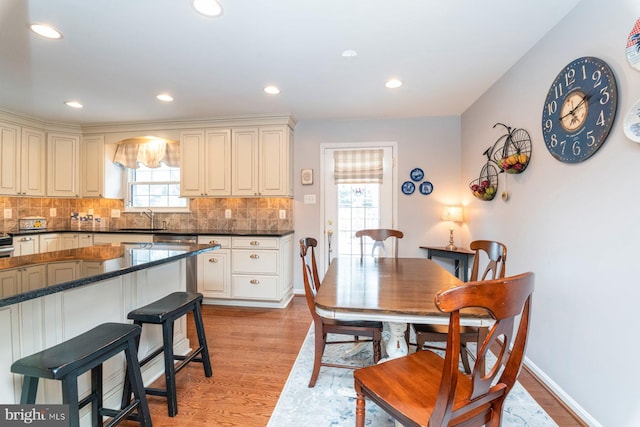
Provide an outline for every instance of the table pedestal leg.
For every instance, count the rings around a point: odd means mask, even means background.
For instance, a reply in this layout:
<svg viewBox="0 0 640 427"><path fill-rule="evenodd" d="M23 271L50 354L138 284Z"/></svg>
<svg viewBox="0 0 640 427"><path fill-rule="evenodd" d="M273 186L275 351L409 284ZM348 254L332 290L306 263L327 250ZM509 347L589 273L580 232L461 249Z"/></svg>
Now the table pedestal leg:
<svg viewBox="0 0 640 427"><path fill-rule="evenodd" d="M405 332L407 327L407 323L389 322L383 322L382 345L386 352L386 357L379 362L382 362L404 356L408 354L408 347L405 338Z"/></svg>

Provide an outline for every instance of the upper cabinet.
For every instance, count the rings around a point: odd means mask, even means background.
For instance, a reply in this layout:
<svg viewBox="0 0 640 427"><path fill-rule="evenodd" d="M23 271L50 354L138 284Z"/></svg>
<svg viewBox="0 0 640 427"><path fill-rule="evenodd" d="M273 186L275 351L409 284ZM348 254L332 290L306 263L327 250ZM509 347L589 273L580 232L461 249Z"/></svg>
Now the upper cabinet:
<svg viewBox="0 0 640 427"><path fill-rule="evenodd" d="M94 135L90 136L84 136L80 151L81 163L81 197L117 198L123 198L123 181L124 173L122 169L113 163L113 158L116 148L115 144L105 144L105 140L104 135Z"/></svg>
<svg viewBox="0 0 640 427"><path fill-rule="evenodd" d="M47 137L48 162L47 167L47 196L79 197L80 193L79 188L79 151L80 139L79 135L50 133Z"/></svg>
<svg viewBox="0 0 640 427"><path fill-rule="evenodd" d="M0 122L0 194L5 195L45 196L46 147L45 134L40 131L26 127L22 127Z"/></svg>
<svg viewBox="0 0 640 427"><path fill-rule="evenodd" d="M182 166L180 170L181 176L181 195L185 197L197 197L201 196L210 197L231 195L231 131L227 129L213 129L205 131L201 130L182 132L181 137L181 158Z"/></svg>
<svg viewBox="0 0 640 427"><path fill-rule="evenodd" d="M284 197L292 196L292 146L293 133L289 126L241 127L186 131L181 134L181 195L185 197L218 197L222 196L259 197L273 196Z"/></svg>

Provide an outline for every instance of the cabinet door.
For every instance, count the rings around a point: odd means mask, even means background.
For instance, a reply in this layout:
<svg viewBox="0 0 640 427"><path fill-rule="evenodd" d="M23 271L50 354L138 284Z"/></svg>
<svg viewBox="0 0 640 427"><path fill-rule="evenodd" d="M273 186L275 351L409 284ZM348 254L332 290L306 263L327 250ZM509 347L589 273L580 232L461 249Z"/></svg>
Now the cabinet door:
<svg viewBox="0 0 640 427"><path fill-rule="evenodd" d="M39 241L40 253L56 251L60 249L60 234L50 233L52 234L43 234L39 236Z"/></svg>
<svg viewBox="0 0 640 427"><path fill-rule="evenodd" d="M289 134L287 126L286 127L260 128L259 139L259 194L262 196L289 196L290 169L289 146Z"/></svg>
<svg viewBox="0 0 640 427"><path fill-rule="evenodd" d="M47 196L78 197L79 195L78 183L79 179L79 136L75 135L55 134L49 134L47 142L48 153L47 176Z"/></svg>
<svg viewBox="0 0 640 427"><path fill-rule="evenodd" d="M36 265L24 268L21 272L21 286L22 292L39 289L43 288L46 284L46 265Z"/></svg>
<svg viewBox="0 0 640 427"><path fill-rule="evenodd" d="M220 249L198 255L197 260L199 268L198 267L197 284L198 292L202 293L204 297L217 298L230 298L230 249Z"/></svg>
<svg viewBox="0 0 640 427"><path fill-rule="evenodd" d="M21 194L31 196L44 196L46 192L46 141L44 133L34 129L23 128L21 140L21 158L20 189Z"/></svg>
<svg viewBox="0 0 640 427"><path fill-rule="evenodd" d="M182 197L190 197L205 196L204 192L202 178L204 171L203 146L205 137L204 131L191 131L181 133L180 149L181 153L180 182L180 192Z"/></svg>
<svg viewBox="0 0 640 427"><path fill-rule="evenodd" d="M14 255L17 256L36 254L39 253L39 240L38 236L20 236L14 238L14 244L15 250Z"/></svg>
<svg viewBox="0 0 640 427"><path fill-rule="evenodd" d="M84 234L79 234L78 245L79 248L91 246L93 245L93 234L89 233L82 233Z"/></svg>
<svg viewBox="0 0 640 427"><path fill-rule="evenodd" d="M232 196L253 196L258 195L258 130L257 128L248 128L244 129L232 129Z"/></svg>
<svg viewBox="0 0 640 427"><path fill-rule="evenodd" d="M79 261L72 261L70 262L61 262L51 263L47 265L47 285L50 286L76 280L79 276Z"/></svg>
<svg viewBox="0 0 640 427"><path fill-rule="evenodd" d="M7 195L18 195L20 191L19 183L20 157L20 131L19 127L13 126L8 124L0 123L0 194Z"/></svg>
<svg viewBox="0 0 640 427"><path fill-rule="evenodd" d="M210 130L206 131L206 136L203 157L205 161L204 166L204 175L203 179L205 196L227 196L231 195L231 132L228 128L219 130Z"/></svg>
<svg viewBox="0 0 640 427"><path fill-rule="evenodd" d="M79 235L74 233L75 234L71 234L65 233L60 236L60 249L74 249L79 247Z"/></svg>
<svg viewBox="0 0 640 427"><path fill-rule="evenodd" d="M9 270L0 271L0 296L4 298L16 295L20 292L20 269L7 269Z"/></svg>

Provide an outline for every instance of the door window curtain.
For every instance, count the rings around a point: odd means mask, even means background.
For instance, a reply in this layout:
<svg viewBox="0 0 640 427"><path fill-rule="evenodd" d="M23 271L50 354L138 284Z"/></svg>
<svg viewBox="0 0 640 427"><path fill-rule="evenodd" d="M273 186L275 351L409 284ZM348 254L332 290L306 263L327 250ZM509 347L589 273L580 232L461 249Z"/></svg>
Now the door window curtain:
<svg viewBox="0 0 640 427"><path fill-rule="evenodd" d="M334 178L336 184L352 184L383 183L383 149L370 149L368 150L346 150L334 152Z"/></svg>
<svg viewBox="0 0 640 427"><path fill-rule="evenodd" d="M140 164L150 168L155 168L160 167L162 163L170 167L180 167L180 153L179 142L162 138L150 137L139 137L126 139L118 143L113 162L125 168L138 169Z"/></svg>

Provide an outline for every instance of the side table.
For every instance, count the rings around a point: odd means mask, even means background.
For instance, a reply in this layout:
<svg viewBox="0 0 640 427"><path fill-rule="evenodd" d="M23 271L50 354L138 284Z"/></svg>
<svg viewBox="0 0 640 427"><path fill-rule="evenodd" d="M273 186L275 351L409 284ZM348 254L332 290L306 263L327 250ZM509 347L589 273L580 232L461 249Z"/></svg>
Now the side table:
<svg viewBox="0 0 640 427"><path fill-rule="evenodd" d="M454 260L455 271L455 275L464 282L468 282L468 276L469 262L470 258L474 256L475 252L466 249L460 248L453 250L449 250L443 247L420 246L421 249L426 249L428 259L432 259L432 257L436 257ZM462 262L462 269L460 269L460 262Z"/></svg>

